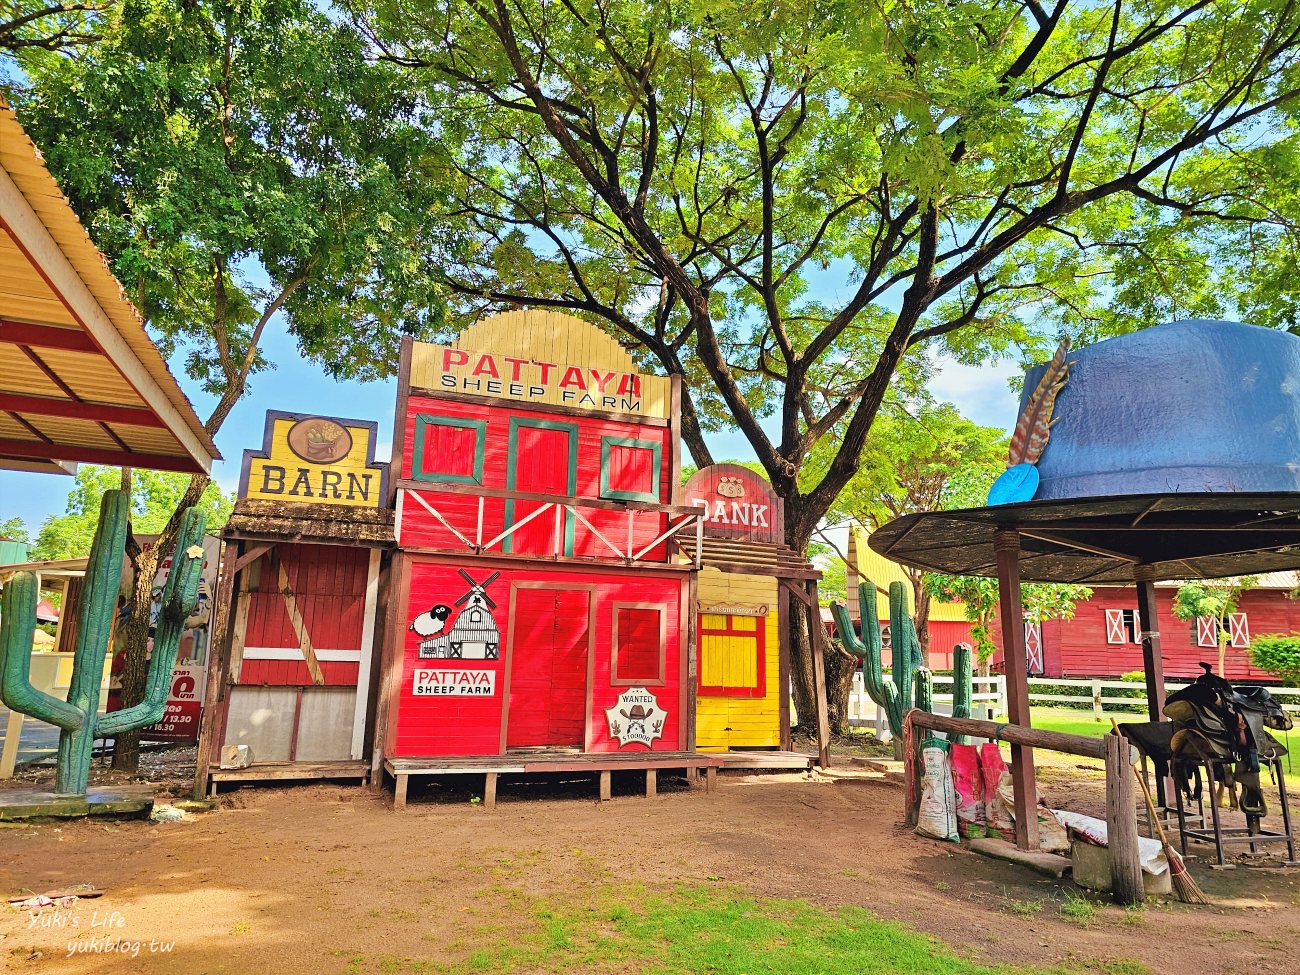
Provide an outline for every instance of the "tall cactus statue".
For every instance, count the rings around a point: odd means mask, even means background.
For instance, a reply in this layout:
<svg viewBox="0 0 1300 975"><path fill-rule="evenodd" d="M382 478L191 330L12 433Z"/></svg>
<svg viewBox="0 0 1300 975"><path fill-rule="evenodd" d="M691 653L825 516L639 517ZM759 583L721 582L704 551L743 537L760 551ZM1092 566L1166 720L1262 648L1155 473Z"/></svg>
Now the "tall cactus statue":
<svg viewBox="0 0 1300 975"><path fill-rule="evenodd" d="M960 643L954 646L953 657L953 695L952 716L960 718L970 718L972 713L973 689L973 668L972 649L969 644ZM968 735L956 735L953 739L956 744L969 744L970 740Z"/></svg>
<svg viewBox="0 0 1300 975"><path fill-rule="evenodd" d="M10 709L51 723L61 729L55 789L58 793L84 794L87 787L94 740L141 728L159 721L162 716L185 620L196 603L203 562L204 515L194 508L186 509L163 595L148 672L146 695L141 704L115 712L99 715L101 685L121 580L130 503L125 491L114 490L104 493L98 525L90 553L77 617L78 627L71 680L66 702L37 689L30 682L30 657L40 583L34 573L16 573L4 590L0 637L0 698Z"/></svg>
<svg viewBox="0 0 1300 975"><path fill-rule="evenodd" d="M906 590L902 581L891 583L889 595L891 640L893 658L891 683L884 679L882 664L882 639L877 610L877 588L870 582L860 583L858 595L862 625L862 638L856 635L846 605L836 600L831 607L840 639L849 651L862 658L864 683L869 696L885 713L895 741L895 753L900 755L903 717L913 707L932 710L932 681L930 671L924 667L915 627L907 608Z"/></svg>

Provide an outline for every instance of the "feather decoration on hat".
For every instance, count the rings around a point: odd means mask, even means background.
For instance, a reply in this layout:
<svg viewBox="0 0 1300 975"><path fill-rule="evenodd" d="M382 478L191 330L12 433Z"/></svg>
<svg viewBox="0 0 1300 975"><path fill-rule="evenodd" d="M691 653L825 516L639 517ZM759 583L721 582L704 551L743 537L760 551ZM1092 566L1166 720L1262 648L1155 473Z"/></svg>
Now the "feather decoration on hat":
<svg viewBox="0 0 1300 975"><path fill-rule="evenodd" d="M1011 440L1008 458L1008 468L1021 464L1036 464L1049 440L1051 428L1056 421L1053 415L1056 398L1068 380L1069 364L1065 358L1070 344L1069 337L1062 339L1056 352L1020 416Z"/></svg>

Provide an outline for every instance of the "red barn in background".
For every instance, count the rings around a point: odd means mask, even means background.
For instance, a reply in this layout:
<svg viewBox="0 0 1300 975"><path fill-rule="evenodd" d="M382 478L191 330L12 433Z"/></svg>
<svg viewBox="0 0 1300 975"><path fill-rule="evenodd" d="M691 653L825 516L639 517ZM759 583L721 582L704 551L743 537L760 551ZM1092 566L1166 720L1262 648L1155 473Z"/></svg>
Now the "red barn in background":
<svg viewBox="0 0 1300 975"><path fill-rule="evenodd" d="M1044 666L1043 675L1051 677L1113 677L1143 669L1135 587L1095 587L1092 599L1079 603L1072 620L1048 620L1041 625ZM1248 649L1252 635L1300 632L1300 603L1289 597L1298 584L1294 571L1262 575L1257 587L1245 592L1228 622L1229 645L1226 656L1226 677L1231 680L1268 681L1276 679L1251 665ZM1177 583L1157 583L1157 613L1165 675L1169 678L1192 678L1202 672L1198 662L1205 661L1218 668L1218 624L1214 619L1180 620L1172 612Z"/></svg>
<svg viewBox="0 0 1300 975"><path fill-rule="evenodd" d="M408 342L403 346L393 451L398 552L389 606L374 767L393 774L400 806L410 775L484 771L491 803L498 773L590 768L601 775L604 793L611 768L644 767L652 789L654 768L696 768L717 763L694 752L692 671L695 568L698 562L698 512L680 503L679 380L644 374L611 336L577 318L549 312L514 312L487 319L463 332L451 347Z"/></svg>

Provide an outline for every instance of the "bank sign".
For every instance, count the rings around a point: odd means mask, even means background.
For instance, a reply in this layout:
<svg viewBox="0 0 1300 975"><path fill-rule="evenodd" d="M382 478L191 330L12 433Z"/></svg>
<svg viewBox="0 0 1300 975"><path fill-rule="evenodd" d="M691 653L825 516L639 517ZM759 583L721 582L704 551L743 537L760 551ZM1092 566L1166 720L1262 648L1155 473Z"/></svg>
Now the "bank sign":
<svg viewBox="0 0 1300 975"><path fill-rule="evenodd" d="M688 482L684 490L684 503L702 509L705 536L783 543L783 521L781 501L764 478L749 469L733 464L718 464L699 470Z"/></svg>
<svg viewBox="0 0 1300 975"><path fill-rule="evenodd" d="M374 462L377 422L272 411L267 411L262 449L245 451L238 497L300 504L325 504L375 508L386 507L388 464Z"/></svg>

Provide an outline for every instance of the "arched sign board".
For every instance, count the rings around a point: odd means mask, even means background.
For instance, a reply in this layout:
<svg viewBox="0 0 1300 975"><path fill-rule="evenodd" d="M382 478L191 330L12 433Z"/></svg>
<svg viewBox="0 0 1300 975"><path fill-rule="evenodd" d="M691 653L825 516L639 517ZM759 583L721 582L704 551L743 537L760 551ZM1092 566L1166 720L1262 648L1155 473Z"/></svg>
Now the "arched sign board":
<svg viewBox="0 0 1300 975"><path fill-rule="evenodd" d="M771 543L784 543L783 509L781 500L762 476L744 467L734 464L718 464L700 470L688 480L684 493L684 503L701 508L705 512L704 531L705 536Z"/></svg>
<svg viewBox="0 0 1300 975"><path fill-rule="evenodd" d="M278 501L299 504L328 504L379 509L387 506L388 463L375 461L377 422L274 411L267 411L262 450L245 450L238 496L242 499Z"/></svg>

